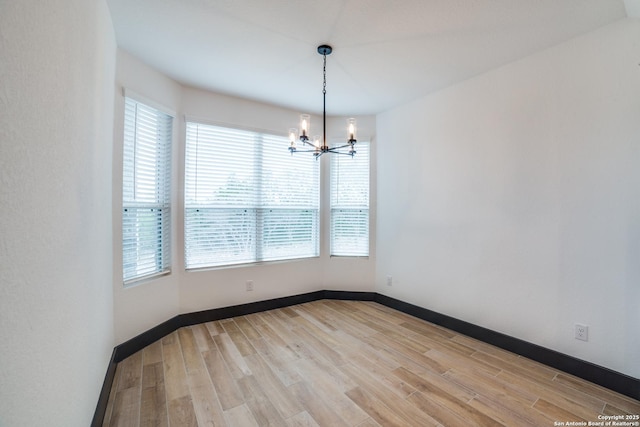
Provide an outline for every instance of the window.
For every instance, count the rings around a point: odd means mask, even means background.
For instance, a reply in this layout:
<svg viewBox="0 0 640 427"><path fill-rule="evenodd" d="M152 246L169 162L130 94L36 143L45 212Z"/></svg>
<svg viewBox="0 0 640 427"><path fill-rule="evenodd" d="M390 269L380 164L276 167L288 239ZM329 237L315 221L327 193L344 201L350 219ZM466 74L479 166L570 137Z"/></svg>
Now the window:
<svg viewBox="0 0 640 427"><path fill-rule="evenodd" d="M319 256L319 163L311 156L292 156L286 152L287 138L254 132L188 122L186 128L185 201L185 264L187 269L193 269L265 261L292 259Z"/></svg>
<svg viewBox="0 0 640 427"><path fill-rule="evenodd" d="M331 210L331 255L340 256L369 256L369 159L370 147L368 143L357 142L356 147L357 152L354 157L335 155L331 155L331 186L330 190Z"/></svg>
<svg viewBox="0 0 640 427"><path fill-rule="evenodd" d="M124 142L123 163L123 213L122 220L123 242L123 279L125 283L170 271L170 238L171 216L170 210L172 117L157 110L129 98L125 98Z"/></svg>

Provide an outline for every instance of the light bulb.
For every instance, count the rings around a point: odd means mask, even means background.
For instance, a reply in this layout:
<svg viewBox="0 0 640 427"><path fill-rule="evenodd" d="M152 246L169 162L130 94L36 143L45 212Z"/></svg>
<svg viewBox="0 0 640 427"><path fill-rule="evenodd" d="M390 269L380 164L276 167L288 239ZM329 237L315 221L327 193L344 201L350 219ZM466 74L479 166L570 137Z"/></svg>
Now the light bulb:
<svg viewBox="0 0 640 427"><path fill-rule="evenodd" d="M348 130L349 140L355 140L356 134L356 119L354 118L350 118L347 120L348 126Z"/></svg>
<svg viewBox="0 0 640 427"><path fill-rule="evenodd" d="M296 140L298 136L297 133L297 129L295 128L291 128L289 131L289 140L292 147L295 147Z"/></svg>
<svg viewBox="0 0 640 427"><path fill-rule="evenodd" d="M301 135L306 137L308 132L310 128L310 116L307 114L302 114L300 117L300 121Z"/></svg>

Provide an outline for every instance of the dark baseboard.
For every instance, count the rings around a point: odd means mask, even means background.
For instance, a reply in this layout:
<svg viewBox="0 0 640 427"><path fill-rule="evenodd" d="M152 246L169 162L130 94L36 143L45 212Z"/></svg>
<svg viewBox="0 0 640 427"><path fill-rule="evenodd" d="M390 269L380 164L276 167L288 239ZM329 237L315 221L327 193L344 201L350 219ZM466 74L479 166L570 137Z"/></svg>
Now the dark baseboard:
<svg viewBox="0 0 640 427"><path fill-rule="evenodd" d="M485 328L374 292L356 292L329 290L322 290L309 293L238 305L178 315L115 347L109 364L91 427L101 425L104 417L117 363L156 341L182 327L270 310L325 299L373 301L413 316L447 328L457 332L528 358L602 386L640 401L640 380L612 370Z"/></svg>
<svg viewBox="0 0 640 427"><path fill-rule="evenodd" d="M183 326L181 322L182 315L178 315L166 321L115 347L115 361L118 363L142 349L176 330Z"/></svg>
<svg viewBox="0 0 640 427"><path fill-rule="evenodd" d="M110 393L115 375L117 364L115 358L116 350L114 349L111 356L99 398L95 412L91 423L91 427L100 427L102 426L108 403Z"/></svg>
<svg viewBox="0 0 640 427"><path fill-rule="evenodd" d="M377 294L374 292L355 292L345 291L325 290L322 299L352 300L361 301L375 301Z"/></svg>
<svg viewBox="0 0 640 427"><path fill-rule="evenodd" d="M234 317L286 307L298 304L324 299L324 291L316 291L314 292L250 303L239 305L202 311L185 314L178 316L182 318L181 327Z"/></svg>
<svg viewBox="0 0 640 427"><path fill-rule="evenodd" d="M451 317L377 293L375 301L381 304L413 316L447 328L457 332L525 357L607 388L640 401L640 380L595 364L534 344Z"/></svg>

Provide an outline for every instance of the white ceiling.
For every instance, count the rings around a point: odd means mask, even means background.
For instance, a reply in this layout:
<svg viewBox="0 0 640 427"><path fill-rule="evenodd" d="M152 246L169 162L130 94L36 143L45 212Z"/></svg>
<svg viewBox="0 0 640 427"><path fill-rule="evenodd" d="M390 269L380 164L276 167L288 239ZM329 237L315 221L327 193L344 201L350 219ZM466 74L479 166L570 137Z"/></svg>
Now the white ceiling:
<svg viewBox="0 0 640 427"><path fill-rule="evenodd" d="M163 73L184 84L217 92L265 102L311 113L322 112L322 56L316 52L317 46L324 43L332 45L335 51L327 57L327 114L332 115L374 114L482 73L625 17L625 2L621 0L108 0L119 46Z"/></svg>

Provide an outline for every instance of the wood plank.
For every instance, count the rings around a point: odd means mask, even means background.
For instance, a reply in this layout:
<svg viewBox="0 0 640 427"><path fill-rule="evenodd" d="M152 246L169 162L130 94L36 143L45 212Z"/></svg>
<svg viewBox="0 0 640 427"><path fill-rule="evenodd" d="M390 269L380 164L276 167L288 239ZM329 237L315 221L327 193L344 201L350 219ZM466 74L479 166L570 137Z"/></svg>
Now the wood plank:
<svg viewBox="0 0 640 427"><path fill-rule="evenodd" d="M375 316L376 313L381 312L391 316L393 320L390 320L391 323L400 324L407 321L416 320L420 322L425 322L422 320L414 317L410 315L394 309L373 301L354 301L358 304L358 308L365 307L365 311L367 307L376 309L370 313Z"/></svg>
<svg viewBox="0 0 640 427"><path fill-rule="evenodd" d="M597 415L603 411L605 405L603 401L581 394L568 395L554 388L554 384L543 384L506 372L502 372L496 377L504 380L504 383L516 390L525 390L534 396L542 398L553 403L566 410L576 414L587 420L593 420L597 419Z"/></svg>
<svg viewBox="0 0 640 427"><path fill-rule="evenodd" d="M484 396L478 396L468 402L468 405L506 426L531 427L538 427L542 425L552 425L546 418L543 419L536 410L535 416L529 416L526 410L515 412L508 409L493 400L485 398ZM533 411L531 408L529 412Z"/></svg>
<svg viewBox="0 0 640 427"><path fill-rule="evenodd" d="M584 419L545 400L546 399L538 399L538 400L533 407L544 415L551 420L559 420L577 422L585 422L588 421Z"/></svg>
<svg viewBox="0 0 640 427"><path fill-rule="evenodd" d="M288 387L304 408L320 426L343 427L350 426L343 419L336 414L332 407L325 402L320 395L312 391L312 387L308 385L305 381L301 381Z"/></svg>
<svg viewBox="0 0 640 427"><path fill-rule="evenodd" d="M461 334L457 334L449 340L451 341L464 346L490 355L507 362L516 362L519 356L518 355L507 351L473 338Z"/></svg>
<svg viewBox="0 0 640 427"><path fill-rule="evenodd" d="M308 412L304 411L286 420L288 427L320 427L311 416Z"/></svg>
<svg viewBox="0 0 640 427"><path fill-rule="evenodd" d="M272 346L267 340L263 338L250 340L253 346L261 357L266 361L283 384L288 386L301 380L299 374L295 371L293 362L299 358L291 359L288 357L289 353L285 352L280 348L276 346Z"/></svg>
<svg viewBox="0 0 640 427"><path fill-rule="evenodd" d="M273 351L277 355L285 360L293 361L299 359L300 355L290 347L289 342L284 340L261 316L255 314L253 315L245 316L248 321L252 325Z"/></svg>
<svg viewBox="0 0 640 427"><path fill-rule="evenodd" d="M236 380L252 374L252 373L241 354L227 333L223 333L213 337L214 340L228 368L232 375Z"/></svg>
<svg viewBox="0 0 640 427"><path fill-rule="evenodd" d="M502 426L502 424L472 407L467 405L460 401L452 400L445 405L441 404L419 391L410 396L407 400L412 403L418 408L443 425L448 426L456 426L460 425L469 426Z"/></svg>
<svg viewBox="0 0 640 427"><path fill-rule="evenodd" d="M209 333L204 324L198 325L193 325L189 327L192 331L195 339L197 347L199 352L209 351L215 348L215 345L212 337Z"/></svg>
<svg viewBox="0 0 640 427"><path fill-rule="evenodd" d="M298 315L298 314L293 308L289 307L285 307L280 309L279 309L281 313L285 314L290 317L293 318L297 317Z"/></svg>
<svg viewBox="0 0 640 427"><path fill-rule="evenodd" d="M301 329L303 329L315 337L319 340L323 342L323 344L331 348L334 348L339 345L339 343L332 334L332 331L325 331L323 327L316 324L316 322L311 321L306 317L302 315L292 319L299 327L293 331L298 331Z"/></svg>
<svg viewBox="0 0 640 427"><path fill-rule="evenodd" d="M162 347L161 342L162 341L158 340L143 349L142 354L143 352L143 364L146 365L154 364L158 363L162 363Z"/></svg>
<svg viewBox="0 0 640 427"><path fill-rule="evenodd" d="M202 354L209 376L219 398L220 403L223 410L228 410L243 404L244 400L243 396L219 351L217 349L204 352Z"/></svg>
<svg viewBox="0 0 640 427"><path fill-rule="evenodd" d="M345 314L338 311L328 303L324 303L321 309L326 312L325 317L328 318L330 323L335 326L335 328L360 339L378 333L378 331L367 327L361 324L356 320Z"/></svg>
<svg viewBox="0 0 640 427"><path fill-rule="evenodd" d="M323 357L336 366L339 366L346 363L346 361L341 354L334 350L327 344L304 328L299 328L292 330L292 334L298 339L297 348L307 348L311 350L310 353L307 349L307 357L313 358L318 357Z"/></svg>
<svg viewBox="0 0 640 427"><path fill-rule="evenodd" d="M638 415L636 414L631 414L627 411L621 409L609 404L605 404L605 407L602 412L603 415Z"/></svg>
<svg viewBox="0 0 640 427"><path fill-rule="evenodd" d="M224 412L218 400L217 394L214 390L213 386L208 379L206 373L199 371L191 371L188 376L189 380L191 395L191 399L198 426L227 426L224 416Z"/></svg>
<svg viewBox="0 0 640 427"><path fill-rule="evenodd" d="M345 307L354 311L365 318L374 319L376 321L385 323L396 326L402 323L406 320L398 311L389 311L381 309L382 306L378 304L367 304L367 302L355 301L342 301L345 305Z"/></svg>
<svg viewBox="0 0 640 427"><path fill-rule="evenodd" d="M262 338L260 334L253 326L246 316L239 316L241 317L234 318L235 322L238 327L246 337L249 340L257 339Z"/></svg>
<svg viewBox="0 0 640 427"><path fill-rule="evenodd" d="M403 322L398 325L403 328L408 329L427 337L438 340L448 340L454 337L458 334L446 328L406 315Z"/></svg>
<svg viewBox="0 0 640 427"><path fill-rule="evenodd" d="M197 346L195 337L191 328L181 328L178 333L183 352L191 400L198 424L202 426L226 426L223 410L218 399L217 395L201 354Z"/></svg>
<svg viewBox="0 0 640 427"><path fill-rule="evenodd" d="M334 365L322 358L313 358L309 359L302 359L291 365L297 367L299 362L304 362L318 374L322 373L326 378L328 380L332 382L343 392L355 387L357 384L348 376L341 371Z"/></svg>
<svg viewBox="0 0 640 427"><path fill-rule="evenodd" d="M295 359L309 357L313 357L313 352L309 350L306 346L299 344L299 337L292 334L291 325L283 323L269 312L257 313L256 318L250 318L253 324L259 331L263 337L267 338L270 342L283 348L292 351Z"/></svg>
<svg viewBox="0 0 640 427"><path fill-rule="evenodd" d="M443 376L452 381L465 386L479 395L491 396L502 401L518 402L523 405L530 406L534 404L538 397L527 391L529 390L515 388L497 378L484 375L480 372L476 375L468 373L465 373L454 370L450 370Z"/></svg>
<svg viewBox="0 0 640 427"><path fill-rule="evenodd" d="M476 372L481 371L486 373L491 376L498 375L502 370L494 366L479 360L463 356L453 350L445 353L439 350L432 349L424 354L438 363L445 369L454 369L460 372L476 373Z"/></svg>
<svg viewBox="0 0 640 427"><path fill-rule="evenodd" d="M156 363L144 366L142 382L143 386L141 398L140 421L141 426L148 426L167 427L168 423L167 406L166 401L164 381L164 370L162 362L156 362Z"/></svg>
<svg viewBox="0 0 640 427"><path fill-rule="evenodd" d="M517 360L510 362L498 357L481 351L477 351L470 357L482 361L508 372L521 376L533 379L537 381L552 381L556 374L556 372L546 368L538 367L537 369L531 366L523 366L519 364Z"/></svg>
<svg viewBox="0 0 640 427"><path fill-rule="evenodd" d="M259 355L254 354L245 357L246 362L251 370L254 377L260 385L268 399L278 411L282 418L286 419L298 413L304 411L302 407L286 386L282 384L278 378L273 372L268 365Z"/></svg>
<svg viewBox="0 0 640 427"><path fill-rule="evenodd" d="M371 418L366 419L364 422L357 425L357 427L381 427L381 425Z"/></svg>
<svg viewBox="0 0 640 427"><path fill-rule="evenodd" d="M414 339L419 339L425 343L425 345L432 349L440 351L444 353L456 353L460 356L467 357L478 351L474 349L454 341L452 339L442 338L436 335L411 330L413 333L420 337Z"/></svg>
<svg viewBox="0 0 640 427"><path fill-rule="evenodd" d="M390 389L386 385L370 375L366 372L361 370L350 363L338 368L346 373L358 383L360 389L364 390L369 394L380 401L390 408L402 419L409 425L419 425L424 426L437 425L438 423L411 403L399 397ZM370 412L370 416L378 421ZM346 394L351 397L349 392Z"/></svg>
<svg viewBox="0 0 640 427"><path fill-rule="evenodd" d="M257 427L259 426L247 406L243 404L230 409L225 411L225 415L228 426L233 427Z"/></svg>
<svg viewBox="0 0 640 427"><path fill-rule="evenodd" d="M367 338L365 342L376 345L380 348L384 348L391 354L395 355L400 360L405 359L409 359L413 362L440 374L446 372L449 368L444 366L440 363L422 353L410 348L388 336L380 333Z"/></svg>
<svg viewBox="0 0 640 427"><path fill-rule="evenodd" d="M277 427L285 425L284 419L281 416L270 400L267 395L254 376L250 375L242 378L238 380L239 387L243 394L245 402L259 426L272 426Z"/></svg>
<svg viewBox="0 0 640 427"><path fill-rule="evenodd" d="M191 398L189 395L174 399L168 402L168 413L169 423L171 426L192 427L198 427L197 421L194 409L192 403Z"/></svg>
<svg viewBox="0 0 640 427"><path fill-rule="evenodd" d="M377 350L370 345L351 335L339 330L334 333L335 337L340 341L340 345L334 349L346 358L350 360L356 356L360 356L365 357L372 362L378 364L382 365L390 371L400 366L401 365L399 361L386 352Z"/></svg>
<svg viewBox="0 0 640 427"><path fill-rule="evenodd" d="M557 375L554 379L554 383L558 383L566 385L575 389L599 398L606 402L611 404L616 407L626 411L630 414L640 414L640 401L635 400L592 383L577 378L568 374L563 373Z"/></svg>
<svg viewBox="0 0 640 427"><path fill-rule="evenodd" d="M516 414L521 418L527 420L527 423L538 426L548 425L550 420L540 412L532 409L531 404L530 397L520 393L513 394L502 386L497 386L488 382L485 383L482 378L478 378L461 373L452 370L446 373L444 377L465 387L475 392L479 395L493 402L494 406L503 408Z"/></svg>
<svg viewBox="0 0 640 427"><path fill-rule="evenodd" d="M353 355L350 359L351 363L361 369L366 371L373 377L385 385L399 397L404 399L415 392L417 390L409 384L392 373L393 369L388 369L384 366L371 361L365 357L358 355Z"/></svg>
<svg viewBox="0 0 640 427"><path fill-rule="evenodd" d="M355 425L367 419L369 416L350 400L344 393L353 386L346 389L335 382L320 369L310 360L301 360L296 363L296 367L300 374L304 379L305 383L309 385L315 393L319 394L323 399L336 413L341 418L350 425Z"/></svg>
<svg viewBox="0 0 640 427"><path fill-rule="evenodd" d="M227 322L223 322L222 325L229 337L233 342L239 353L243 356L247 356L253 354L256 352L250 342L241 330L233 319L229 319Z"/></svg>
<svg viewBox="0 0 640 427"><path fill-rule="evenodd" d="M386 405L380 400L366 392L361 387L357 387L347 392L347 396L373 419L382 426L395 427L393 426L403 427L410 425L416 426L437 425L436 423L430 424L418 424L418 421L414 422L401 417L394 411Z"/></svg>
<svg viewBox="0 0 640 427"><path fill-rule="evenodd" d="M177 332L180 345L187 374L193 371L203 370L203 365L199 350L192 330L188 328L180 328Z"/></svg>
<svg viewBox="0 0 640 427"><path fill-rule="evenodd" d="M402 367L394 371L394 374L405 381L418 390L419 394L417 393L408 399L418 407L446 425L456 425L449 423L452 419L450 415L441 410L435 412L444 419L439 419L429 411L434 411L439 408L446 409L453 414L466 420L467 425L500 425L500 423L478 411L444 390L405 369Z"/></svg>
<svg viewBox="0 0 640 427"><path fill-rule="evenodd" d="M463 402L467 402L477 396L477 394L468 388L455 382L449 380L442 376L437 374L430 370L424 369L419 365L415 364L408 364L401 367L424 380L448 394ZM394 376L396 373L394 370Z"/></svg>
<svg viewBox="0 0 640 427"><path fill-rule="evenodd" d="M323 309L312 304L303 304L305 305L298 306L294 308L295 312L300 316L305 317L308 321L313 322L320 328L324 330L325 332L330 333L337 331L338 329L327 315L326 310L321 310Z"/></svg>
<svg viewBox="0 0 640 427"><path fill-rule="evenodd" d="M118 387L118 391L141 386L143 360L142 357L142 350L134 354L120 363Z"/></svg>
<svg viewBox="0 0 640 427"><path fill-rule="evenodd" d="M185 367L179 340L176 331L162 339L162 344L164 367L164 376L167 401L171 401L189 396L189 391ZM184 405L185 402L181 401L173 405Z"/></svg>
<svg viewBox="0 0 640 427"><path fill-rule="evenodd" d="M109 426L128 427L134 427L138 426L140 413L140 387L133 387L117 391L115 398L113 409L110 419Z"/></svg>
<svg viewBox="0 0 640 427"><path fill-rule="evenodd" d="M220 322L221 321L210 321L212 322L208 322L204 323L204 325L211 336L213 337L220 334L224 332L224 330Z"/></svg>
<svg viewBox="0 0 640 427"><path fill-rule="evenodd" d="M427 341L421 336L412 332L398 327L394 325L394 329L391 329L384 326L380 325L379 330L384 336L389 338L418 353L424 353L432 349L427 345ZM367 325L371 325L375 322L367 322Z"/></svg>

